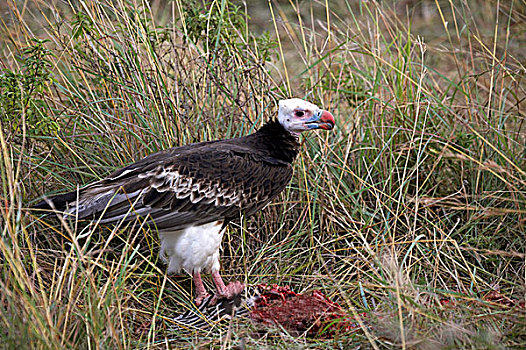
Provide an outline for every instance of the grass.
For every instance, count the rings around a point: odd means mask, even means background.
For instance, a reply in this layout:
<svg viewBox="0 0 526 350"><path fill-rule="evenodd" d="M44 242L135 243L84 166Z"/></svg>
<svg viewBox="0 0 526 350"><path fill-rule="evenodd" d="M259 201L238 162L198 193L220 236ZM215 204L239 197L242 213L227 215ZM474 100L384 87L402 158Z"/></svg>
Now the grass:
<svg viewBox="0 0 526 350"><path fill-rule="evenodd" d="M526 4L522 1L441 1L367 2L348 0L325 2L251 2L246 6L223 0L204 5L199 2L131 1L70 2L9 0L0 5L0 78L1 156L0 339L5 348L194 348L324 348L481 349L522 348L526 347L524 234L526 223L525 28ZM170 331L170 319L191 306L189 277L167 276L157 257L157 235L138 223L105 227L96 223L54 222L26 209L42 195L62 192L93 181L154 151L198 141L247 135L275 113L276 100L291 96L303 97L331 111L338 121L335 132L305 135L303 152L295 164L295 176L287 190L261 213L231 226L223 242L222 270L228 279L289 285L298 293L320 288L356 320L357 328L330 338L293 337L282 330L269 328L264 336L255 337L257 327L241 319L206 332L182 333Z"/></svg>

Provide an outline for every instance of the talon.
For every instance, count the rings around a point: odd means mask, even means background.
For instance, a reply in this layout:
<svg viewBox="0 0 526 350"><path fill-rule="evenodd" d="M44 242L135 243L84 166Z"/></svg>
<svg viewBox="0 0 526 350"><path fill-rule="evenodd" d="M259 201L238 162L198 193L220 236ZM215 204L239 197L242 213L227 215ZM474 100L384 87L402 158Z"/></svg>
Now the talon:
<svg viewBox="0 0 526 350"><path fill-rule="evenodd" d="M216 293L216 298L219 299L225 298L230 299L232 299L238 295L241 294L245 287L241 282L237 281L230 283L221 290Z"/></svg>
<svg viewBox="0 0 526 350"><path fill-rule="evenodd" d="M206 298L210 297L210 294L208 293L204 293L206 294L197 295L197 296L194 301L194 302L196 306L200 306L200 305Z"/></svg>
<svg viewBox="0 0 526 350"><path fill-rule="evenodd" d="M242 283L238 281L232 282L227 285L225 285L218 271L212 271L212 276L214 283L216 287L216 293L212 301L212 305L221 299L233 299L243 291L245 287Z"/></svg>

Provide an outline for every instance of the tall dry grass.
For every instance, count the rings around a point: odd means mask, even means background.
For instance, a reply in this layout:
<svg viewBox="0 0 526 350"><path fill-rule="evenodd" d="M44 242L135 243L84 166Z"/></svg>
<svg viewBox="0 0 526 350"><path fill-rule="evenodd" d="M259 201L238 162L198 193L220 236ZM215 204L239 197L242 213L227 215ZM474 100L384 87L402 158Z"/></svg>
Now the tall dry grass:
<svg viewBox="0 0 526 350"><path fill-rule="evenodd" d="M199 2L49 1L8 1L1 6L0 82L2 209L2 236L0 240L0 334L5 348L177 348L181 347L350 348L520 348L525 346L524 288L526 191L524 23L526 5L521 1L289 2L256 2L237 6L226 0L204 4ZM206 332L180 333L170 330L170 319L191 306L189 277L167 276L157 257L157 236L139 223L107 227L70 221L55 221L28 210L28 206L43 194L59 193L102 178L113 170L160 149L200 141L248 134L274 114L276 100L290 96L302 96L334 112L338 127L333 133L305 135L291 186L261 213L231 226L223 244L223 268L225 276L252 284L264 282L291 285L298 293L320 288L356 319L357 329L330 339L294 338L281 329L268 329L263 337L254 337L255 326L241 319Z"/></svg>

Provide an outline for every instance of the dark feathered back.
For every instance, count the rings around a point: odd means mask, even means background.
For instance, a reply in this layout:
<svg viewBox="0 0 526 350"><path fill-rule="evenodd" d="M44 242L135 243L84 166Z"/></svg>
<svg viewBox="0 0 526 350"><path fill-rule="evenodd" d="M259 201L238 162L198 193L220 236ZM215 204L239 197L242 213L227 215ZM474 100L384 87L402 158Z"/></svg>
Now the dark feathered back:
<svg viewBox="0 0 526 350"><path fill-rule="evenodd" d="M113 222L132 219L137 216L148 217L153 221L159 230L178 230L191 225L202 224L219 220L228 221L238 216L240 212L251 213L264 206L284 189L292 177L292 162L297 155L299 145L296 137L284 129L278 121L272 120L253 134L240 138L198 143L170 149L153 154L135 163L114 172L104 179L79 190L50 198L56 209L83 218L97 216L105 211L101 222ZM44 200L34 207L41 209L51 209Z"/></svg>

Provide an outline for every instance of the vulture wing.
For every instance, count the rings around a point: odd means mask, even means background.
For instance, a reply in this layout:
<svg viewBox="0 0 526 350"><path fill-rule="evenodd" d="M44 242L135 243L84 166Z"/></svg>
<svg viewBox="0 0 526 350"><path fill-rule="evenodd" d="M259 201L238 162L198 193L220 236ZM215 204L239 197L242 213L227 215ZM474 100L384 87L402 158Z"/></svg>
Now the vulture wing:
<svg viewBox="0 0 526 350"><path fill-rule="evenodd" d="M238 216L241 211L249 214L264 206L283 190L292 177L292 164L274 158L263 152L259 152L250 144L211 141L175 148L153 154L112 174L107 178L82 189L76 199L75 192L61 196L68 200L64 207L67 213L83 218L102 215L101 222L116 222L120 220L131 220L138 216L147 217L162 231L180 230L186 227L221 220L229 220Z"/></svg>

